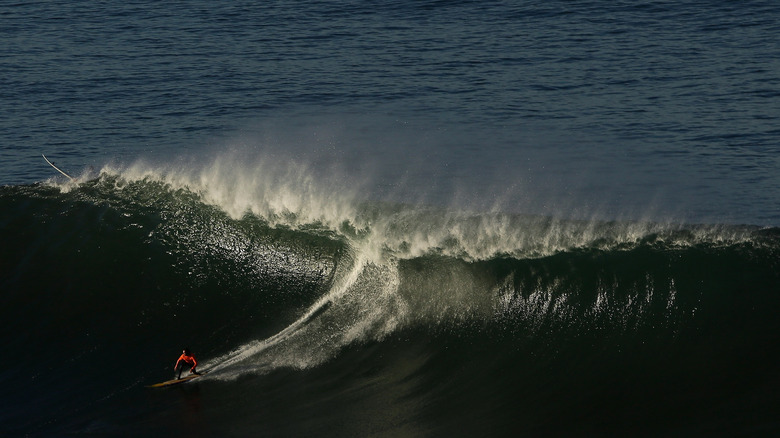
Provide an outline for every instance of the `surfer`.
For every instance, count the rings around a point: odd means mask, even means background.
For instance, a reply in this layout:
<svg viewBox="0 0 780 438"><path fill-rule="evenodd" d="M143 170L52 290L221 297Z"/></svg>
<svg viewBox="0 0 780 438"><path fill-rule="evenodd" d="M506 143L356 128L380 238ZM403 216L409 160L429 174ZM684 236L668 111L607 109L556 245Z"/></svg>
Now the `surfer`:
<svg viewBox="0 0 780 438"><path fill-rule="evenodd" d="M191 365L190 374L199 374L196 370L197 362L194 356L193 356L188 348L185 348L176 363L174 368L177 375L177 379L181 379L181 374L186 365Z"/></svg>

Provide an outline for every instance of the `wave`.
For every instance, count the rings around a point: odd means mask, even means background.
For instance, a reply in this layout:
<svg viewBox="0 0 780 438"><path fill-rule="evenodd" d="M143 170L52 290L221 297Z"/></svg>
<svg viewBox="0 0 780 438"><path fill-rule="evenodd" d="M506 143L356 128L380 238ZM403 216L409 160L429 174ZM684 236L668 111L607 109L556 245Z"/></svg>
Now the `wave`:
<svg viewBox="0 0 780 438"><path fill-rule="evenodd" d="M701 301L709 299L707 289L722 289L709 278L725 281L753 261L772 272L777 246L777 230L746 226L694 225L632 221L570 220L517 214L464 212L424 206L356 201L354 194L309 180L304 168L248 171L225 171L226 163L219 162L198 171L152 169L140 164L121 170L105 167L97 178L80 182L2 188L8 259L22 260L9 266L6 278L25 277L48 262L35 259L45 246L48 258L64 258L75 252L89 254L74 271L107 264L97 260L107 256L147 278L135 287L165 288L170 296L154 305L171 306L171 297L184 308L195 305L181 294L197 289L203 303L218 304L210 321L229 314L251 319L262 313L261 321L241 322L239 331L251 339L208 361L214 370L240 369L226 376L282 366L311 367L332 358L347 344L381 338L402 328L418 326L449 327L467 322L500 327L524 337L552 331L577 333L607 326L619 332L666 325L672 333L702 309ZM217 297L226 294L243 297L240 307ZM12 235L37 236L20 242ZM212 330L222 330L231 323L223 321ZM67 278L73 274L63 268L57 273ZM111 281L95 272L86 274ZM12 281L9 288L25 287Z"/></svg>
<svg viewBox="0 0 780 438"><path fill-rule="evenodd" d="M200 380L228 385L249 375L266 375L284 370L328 370L330 366L366 369L398 369L404 382L423 380L467 398L492 394L508 406L518 403L515 392L535 381L556 381L583 388L589 380L627 379L625 365L645 374L631 388L652 393L657 378L702 389L716 380L712 371L700 375L684 371L712 367L727 375L750 373L756 380L739 380L748 388L761 388L772 365L778 326L773 315L780 288L780 229L749 226L586 220L493 212L476 212L414 204L369 201L331 185L294 177L296 170L271 168L260 178L240 169L227 173L220 164L199 170L160 170L138 164L127 169L105 168L97 175L72 182L0 187L0 288L4 302L0 315L8 328L0 339L10 360L0 370L7 400L27 400L1 416L8 421L64 403L66 395L89 388L78 406L62 412L59 422L89 411L95 400L114 398L165 373L171 352L188 344L211 372ZM447 377L460 367L479 374L466 389ZM551 405L525 406L526 411L552 415ZM514 413L488 413L511 425ZM28 398L29 385L12 382L31 382L42 396ZM591 400L606 397L605 388L592 389ZM457 409L457 397L436 402ZM723 389L716 398L727 400L734 391ZM426 401L444 389L419 394ZM561 364L578 363L578 374ZM57 368L48 358L59 357Z"/></svg>

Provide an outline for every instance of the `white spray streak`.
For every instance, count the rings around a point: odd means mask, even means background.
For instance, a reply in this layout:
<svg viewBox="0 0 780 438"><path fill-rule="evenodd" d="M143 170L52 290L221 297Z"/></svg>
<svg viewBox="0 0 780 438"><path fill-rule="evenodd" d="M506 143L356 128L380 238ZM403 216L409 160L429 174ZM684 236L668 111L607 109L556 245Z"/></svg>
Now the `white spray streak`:
<svg viewBox="0 0 780 438"><path fill-rule="evenodd" d="M330 293L320 299L311 306L307 312L296 321L278 333L266 339L253 341L240 347L232 352L222 357L213 360L213 371L217 371L230 366L257 354L283 341L307 323L321 309L337 300L346 293L350 285L354 283L362 270L364 262L356 262L348 276L339 282L340 284L332 288Z"/></svg>

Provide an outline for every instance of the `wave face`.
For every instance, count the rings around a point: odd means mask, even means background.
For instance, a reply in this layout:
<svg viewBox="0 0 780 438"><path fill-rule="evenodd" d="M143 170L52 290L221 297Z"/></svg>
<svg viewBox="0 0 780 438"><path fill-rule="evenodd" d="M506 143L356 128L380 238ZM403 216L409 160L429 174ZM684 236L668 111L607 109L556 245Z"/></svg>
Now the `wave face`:
<svg viewBox="0 0 780 438"><path fill-rule="evenodd" d="M305 169L268 169L254 173L218 161L200 170L155 169L141 164L125 169L105 168L94 178L63 185L53 183L0 187L0 272L3 360L0 367L3 409L0 430L4 434L160 434L183 430L204 430L213 435L238 434L412 435L472 434L663 435L754 433L776 429L777 378L780 289L780 229L748 226L569 220L548 217L457 211L423 206L355 201L350 191L307 179ZM150 392L142 386L169 378L178 349L190 345L209 375L179 390Z"/></svg>

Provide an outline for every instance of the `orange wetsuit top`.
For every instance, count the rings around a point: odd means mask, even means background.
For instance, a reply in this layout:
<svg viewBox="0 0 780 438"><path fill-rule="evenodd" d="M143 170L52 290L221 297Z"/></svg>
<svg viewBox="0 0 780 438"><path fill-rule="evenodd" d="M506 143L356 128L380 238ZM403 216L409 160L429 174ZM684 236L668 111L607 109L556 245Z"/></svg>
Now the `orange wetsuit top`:
<svg viewBox="0 0 780 438"><path fill-rule="evenodd" d="M184 354L182 354L177 361L175 368L178 368L180 362L183 361L188 364L191 365L191 369L193 369L196 367L197 363L194 357L195 356L190 355L188 356Z"/></svg>

